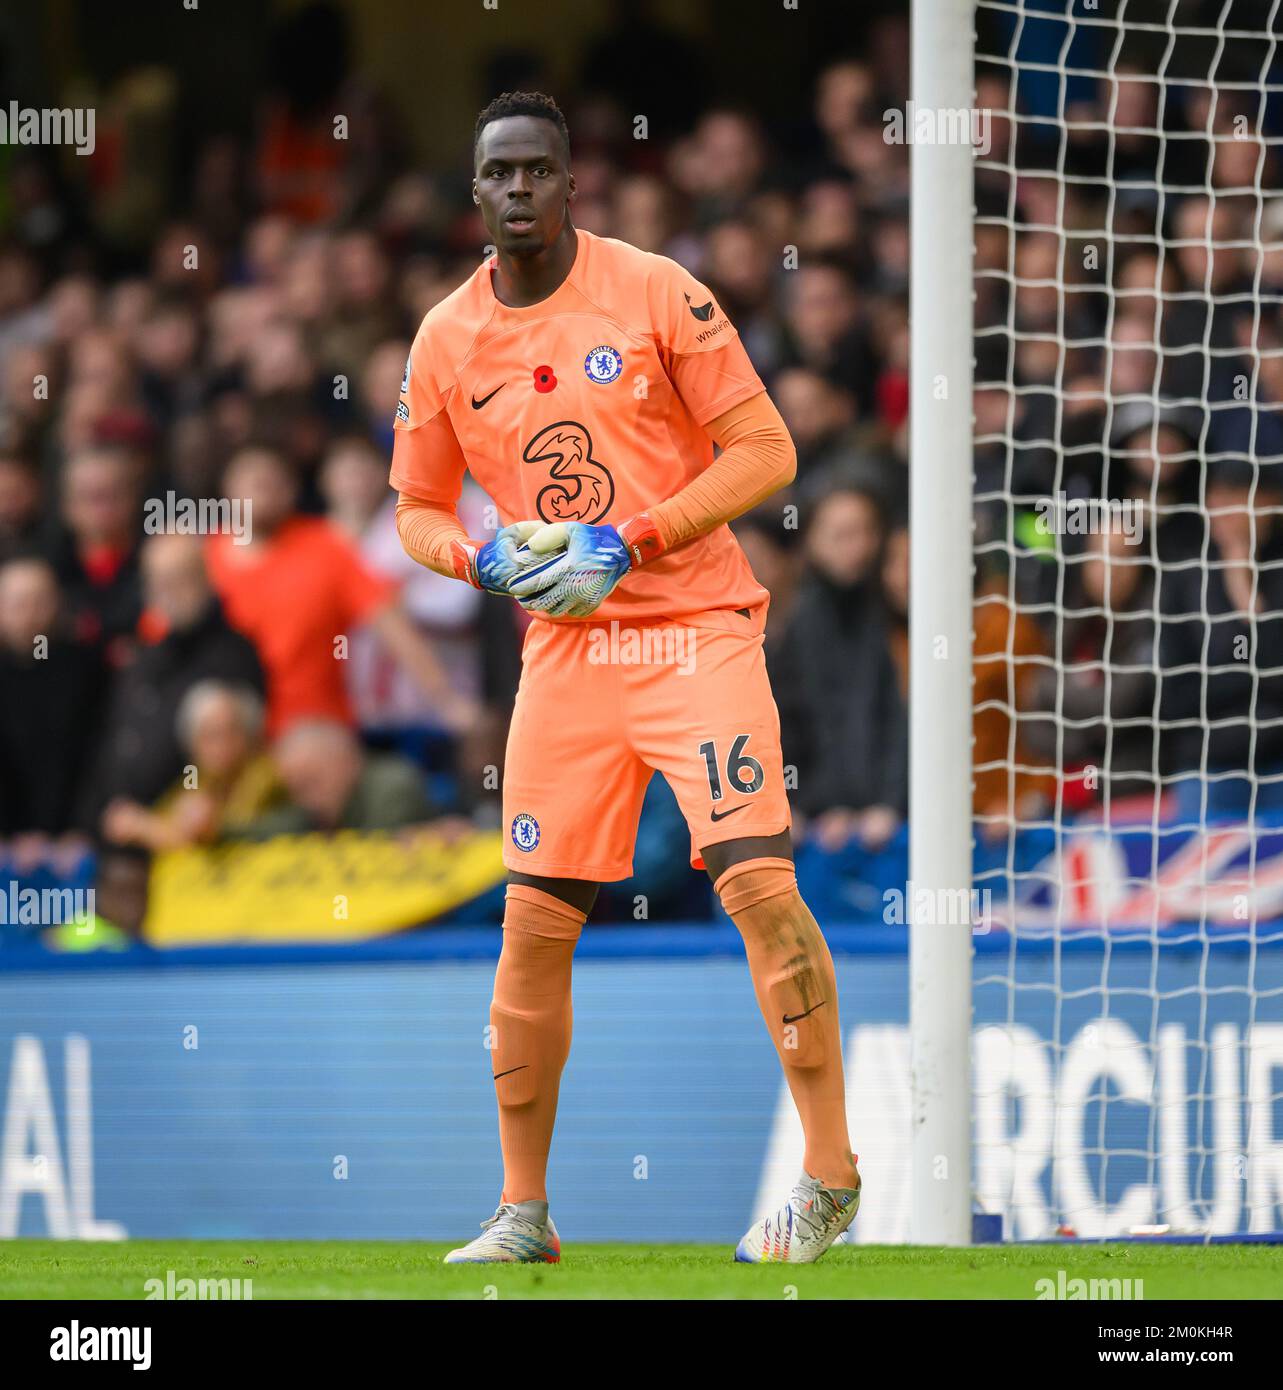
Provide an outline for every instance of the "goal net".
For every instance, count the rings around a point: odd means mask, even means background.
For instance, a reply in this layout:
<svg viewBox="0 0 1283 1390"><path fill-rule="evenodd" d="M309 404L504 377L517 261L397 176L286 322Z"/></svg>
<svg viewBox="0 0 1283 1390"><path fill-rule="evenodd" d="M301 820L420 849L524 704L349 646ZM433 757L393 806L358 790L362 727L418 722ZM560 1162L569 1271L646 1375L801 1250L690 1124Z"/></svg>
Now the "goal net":
<svg viewBox="0 0 1283 1390"><path fill-rule="evenodd" d="M977 0L974 285L974 885L980 905L973 975L973 1189L979 1209L1004 1216L1005 1237L1238 1236L1283 1230L1283 67L1281 0Z"/></svg>

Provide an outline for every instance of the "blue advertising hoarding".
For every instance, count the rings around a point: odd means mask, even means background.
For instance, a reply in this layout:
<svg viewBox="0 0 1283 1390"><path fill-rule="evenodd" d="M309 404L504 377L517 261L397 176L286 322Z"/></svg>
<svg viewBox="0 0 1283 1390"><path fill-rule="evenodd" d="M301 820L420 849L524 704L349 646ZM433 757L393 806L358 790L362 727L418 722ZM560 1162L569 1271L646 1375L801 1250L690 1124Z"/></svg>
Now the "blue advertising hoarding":
<svg viewBox="0 0 1283 1390"><path fill-rule="evenodd" d="M485 1031L498 932L475 928L374 944L366 949L184 952L0 972L0 1236L452 1239L469 1237L498 1200L500 1171ZM1224 943L1021 945L998 934L978 938L974 974L975 1193L982 1208L1003 1213L1007 1238L1045 1237L1066 1221L1079 1236L1114 1235L1155 1223L1225 1234L1283 1228L1283 949ZM575 967L575 1040L565 1079L549 1178L554 1211L565 1240L731 1241L797 1177L802 1141L732 928L589 929ZM909 1061L905 935L882 927L832 930L845 1035L850 1124L866 1186L855 1241L900 1241L908 1236Z"/></svg>

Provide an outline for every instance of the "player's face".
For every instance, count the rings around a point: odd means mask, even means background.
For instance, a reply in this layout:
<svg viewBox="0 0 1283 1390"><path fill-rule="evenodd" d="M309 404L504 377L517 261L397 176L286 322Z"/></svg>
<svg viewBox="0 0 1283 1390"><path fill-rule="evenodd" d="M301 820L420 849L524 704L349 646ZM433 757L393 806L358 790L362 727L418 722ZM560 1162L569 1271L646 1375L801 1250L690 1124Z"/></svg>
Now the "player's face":
<svg viewBox="0 0 1283 1390"><path fill-rule="evenodd" d="M557 128L550 121L528 116L514 116L492 122L484 128L478 148L473 190L490 238L501 253L517 256L535 255L550 246L563 229L568 202L574 192L574 181L565 162Z"/></svg>

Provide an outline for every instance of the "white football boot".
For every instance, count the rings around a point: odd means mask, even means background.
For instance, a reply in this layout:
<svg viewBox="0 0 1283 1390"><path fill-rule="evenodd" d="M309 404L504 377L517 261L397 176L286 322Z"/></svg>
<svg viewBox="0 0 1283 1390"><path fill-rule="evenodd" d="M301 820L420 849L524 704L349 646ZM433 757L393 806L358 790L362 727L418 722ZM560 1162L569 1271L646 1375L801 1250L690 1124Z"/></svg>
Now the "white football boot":
<svg viewBox="0 0 1283 1390"><path fill-rule="evenodd" d="M860 1200L860 1176L854 1188L825 1188L817 1180L803 1173L787 1204L777 1212L756 1223L740 1241L735 1252L735 1261L755 1263L772 1262L809 1263L818 1260L849 1226L856 1214Z"/></svg>
<svg viewBox="0 0 1283 1390"><path fill-rule="evenodd" d="M556 1263L560 1258L560 1240L549 1214L547 1201L531 1200L519 1203L501 1203L493 1216L481 1223L483 1233L463 1247L451 1251L444 1258L445 1263L539 1262Z"/></svg>

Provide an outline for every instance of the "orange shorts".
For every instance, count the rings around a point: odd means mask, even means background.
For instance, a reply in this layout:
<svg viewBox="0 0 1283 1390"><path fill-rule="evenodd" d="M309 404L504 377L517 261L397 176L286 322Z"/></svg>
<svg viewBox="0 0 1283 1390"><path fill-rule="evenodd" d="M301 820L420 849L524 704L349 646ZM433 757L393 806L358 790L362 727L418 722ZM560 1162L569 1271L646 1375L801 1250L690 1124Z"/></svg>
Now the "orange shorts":
<svg viewBox="0 0 1283 1390"><path fill-rule="evenodd" d="M532 875L608 882L629 877L642 802L653 771L667 778L690 828L692 866L701 869L703 846L742 837L776 835L792 824L783 775L779 719L768 681L763 646L766 603L753 611L718 610L672 621L533 622L525 635L522 674L508 737L503 792L506 867Z"/></svg>

